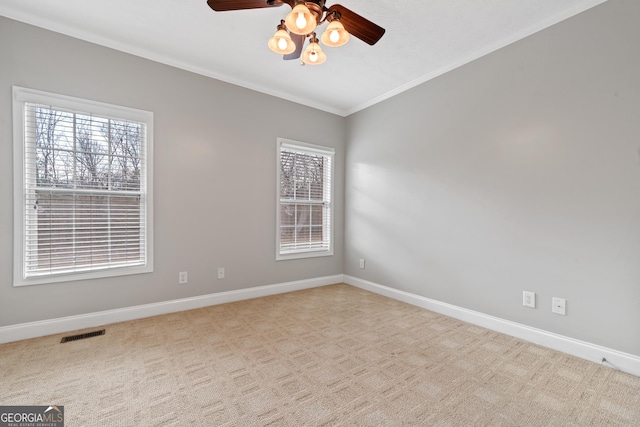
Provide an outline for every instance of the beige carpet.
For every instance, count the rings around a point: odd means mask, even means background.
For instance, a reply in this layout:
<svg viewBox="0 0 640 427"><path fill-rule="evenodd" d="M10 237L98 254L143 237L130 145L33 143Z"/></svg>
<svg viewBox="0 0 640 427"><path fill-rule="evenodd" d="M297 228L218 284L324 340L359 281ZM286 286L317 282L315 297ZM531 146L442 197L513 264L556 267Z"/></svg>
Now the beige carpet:
<svg viewBox="0 0 640 427"><path fill-rule="evenodd" d="M322 425L417 426L507 425L512 426L539 426L640 425L640 378L341 284L106 326L106 335L63 344L59 335L0 345L0 405L65 405L66 426L318 426Z"/></svg>

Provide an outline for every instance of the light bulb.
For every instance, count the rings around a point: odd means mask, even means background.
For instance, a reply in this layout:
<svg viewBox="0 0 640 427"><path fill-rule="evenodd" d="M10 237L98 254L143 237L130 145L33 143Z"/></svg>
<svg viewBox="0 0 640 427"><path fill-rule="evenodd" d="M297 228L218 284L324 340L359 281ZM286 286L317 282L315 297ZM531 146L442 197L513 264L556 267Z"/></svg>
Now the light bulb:
<svg viewBox="0 0 640 427"><path fill-rule="evenodd" d="M268 47L274 52L278 54L283 54L285 55L293 52L296 48L295 44L291 39L285 28L286 28L283 23L278 27L278 31L274 35L268 42Z"/></svg>
<svg viewBox="0 0 640 427"><path fill-rule="evenodd" d="M326 60L326 55L319 45L315 33L313 33L309 41L309 44L302 54L302 61L307 64L318 65L324 63Z"/></svg>
<svg viewBox="0 0 640 427"><path fill-rule="evenodd" d="M300 12L299 11L296 21L296 26L300 29L306 28L307 22L304 16L304 13Z"/></svg>
<svg viewBox="0 0 640 427"><path fill-rule="evenodd" d="M336 43L339 41L340 37L340 35L338 31L334 29L334 30L331 31L330 34L329 38L331 42Z"/></svg>
<svg viewBox="0 0 640 427"><path fill-rule="evenodd" d="M300 35L307 35L313 32L317 25L317 18L311 11L304 1L297 3L290 13L286 15L285 21L286 25L290 32ZM315 11L319 6L315 3L309 3ZM278 0L280 3L292 1L293 0ZM258 0L250 0L254 2ZM245 2L248 0L241 0Z"/></svg>
<svg viewBox="0 0 640 427"><path fill-rule="evenodd" d="M344 45L349 39L349 33L345 29L341 22L337 19L333 19L329 24L327 28L322 35L321 39L323 44L330 47L336 47Z"/></svg>

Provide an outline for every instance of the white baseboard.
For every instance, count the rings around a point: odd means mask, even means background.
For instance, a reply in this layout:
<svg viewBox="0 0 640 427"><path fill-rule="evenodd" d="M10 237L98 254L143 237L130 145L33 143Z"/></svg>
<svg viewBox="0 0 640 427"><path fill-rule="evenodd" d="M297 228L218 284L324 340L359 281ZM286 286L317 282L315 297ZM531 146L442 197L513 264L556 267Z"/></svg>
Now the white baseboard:
<svg viewBox="0 0 640 427"><path fill-rule="evenodd" d="M607 359L606 365L640 377L640 357L528 326L388 287L351 276L336 275L255 287L200 296L73 316L0 327L0 343L4 343L72 331L126 321L187 310L317 287L343 282L362 289L400 301L515 337L597 363L601 363L603 357Z"/></svg>
<svg viewBox="0 0 640 427"><path fill-rule="evenodd" d="M343 274L255 287L181 299L86 314L0 327L0 343L9 342L67 332L120 322L204 307L249 299L322 286L343 282Z"/></svg>
<svg viewBox="0 0 640 427"><path fill-rule="evenodd" d="M605 365L640 377L640 357L597 345L499 318L399 290L344 274L344 282L350 285L387 297L445 315L495 331L509 335L600 364L603 358L607 359Z"/></svg>

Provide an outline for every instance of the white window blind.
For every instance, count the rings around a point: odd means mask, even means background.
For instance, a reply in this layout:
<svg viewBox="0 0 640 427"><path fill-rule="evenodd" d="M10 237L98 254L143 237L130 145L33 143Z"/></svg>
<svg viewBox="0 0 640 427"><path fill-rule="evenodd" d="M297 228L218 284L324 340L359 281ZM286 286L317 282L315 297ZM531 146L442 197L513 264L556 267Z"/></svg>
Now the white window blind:
<svg viewBox="0 0 640 427"><path fill-rule="evenodd" d="M20 216L22 221L21 276L13 280L19 284L30 284L150 271L152 267L150 248L150 214L148 176L149 116L143 114L143 121L128 109L64 97L48 96L29 91L23 97L19 88L17 96L22 112L21 167L22 193Z"/></svg>
<svg viewBox="0 0 640 427"><path fill-rule="evenodd" d="M283 259L310 256L329 255L333 254L332 235L332 167L334 153L333 149L305 144L279 139L279 168L278 179L279 183L278 230L278 259Z"/></svg>

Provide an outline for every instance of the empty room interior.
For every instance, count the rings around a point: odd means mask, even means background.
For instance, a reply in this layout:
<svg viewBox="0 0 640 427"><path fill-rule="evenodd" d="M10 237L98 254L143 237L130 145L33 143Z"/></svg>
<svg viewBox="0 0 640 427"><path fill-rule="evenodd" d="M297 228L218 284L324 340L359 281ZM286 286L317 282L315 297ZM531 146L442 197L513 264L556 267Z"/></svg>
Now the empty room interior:
<svg viewBox="0 0 640 427"><path fill-rule="evenodd" d="M108 2L1 0L0 5L0 373L0 408L36 405L63 407L67 425L640 425L640 2L633 0L361 1L307 1L319 25L296 36L287 17L298 1L216 0ZM334 48L321 32L338 22L351 34L347 44ZM291 54L268 42L281 29L292 36Z"/></svg>

